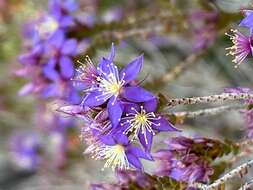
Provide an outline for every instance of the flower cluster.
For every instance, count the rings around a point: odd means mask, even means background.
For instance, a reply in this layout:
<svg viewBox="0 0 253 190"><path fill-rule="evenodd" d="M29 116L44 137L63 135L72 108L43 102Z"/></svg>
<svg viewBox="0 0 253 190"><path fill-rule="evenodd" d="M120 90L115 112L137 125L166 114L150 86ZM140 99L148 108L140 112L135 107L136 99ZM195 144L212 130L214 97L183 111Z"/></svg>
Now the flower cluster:
<svg viewBox="0 0 253 190"><path fill-rule="evenodd" d="M233 43L233 46L226 48L229 52L226 54L229 55L234 56L234 59L231 61L233 62L237 65L234 66L236 67L241 64L246 57L251 56L252 56L253 52L252 51L252 41L253 21L253 11L251 10L244 10L243 12L245 16L245 18L240 22L239 26L243 27L247 27L250 31L250 35L246 35L242 33L237 30L233 29L231 29L231 34L227 33L225 34L228 35Z"/></svg>
<svg viewBox="0 0 253 190"><path fill-rule="evenodd" d="M155 181L155 179L150 176L139 171L134 171L129 170L125 171L117 171L116 174L117 179L117 183L112 184L100 183L95 184L91 184L91 190L112 190L110 189L118 190L125 189L127 189L125 190L134 188L142 190L147 189L157 189L157 181Z"/></svg>
<svg viewBox="0 0 253 190"><path fill-rule="evenodd" d="M81 84L84 89L85 95L81 103L84 110L86 110L85 114L76 113L74 114L85 121L85 125L82 132L82 138L89 146L86 151L92 154L95 159L99 159L106 160L105 167L111 167L113 170L118 169L127 169L131 167L142 169L142 165L138 158L143 158L148 160L152 160L150 153L154 135L159 132L164 131L178 131L163 115L156 113L157 105L157 98L150 92L140 87L136 79L141 69L143 61L143 55L139 56L122 69L120 69L114 64L115 48L112 43L111 53L107 58L103 57L96 68L92 61L87 57L87 65L81 65L73 79L76 84ZM75 111L75 107L67 110L72 116ZM144 148L142 149L133 144L139 143Z"/></svg>
<svg viewBox="0 0 253 190"><path fill-rule="evenodd" d="M74 123L72 119L61 117L59 115L51 113L51 110L47 109L43 106L40 106L35 115L36 126L32 133L27 131L15 133L10 140L10 144L11 158L16 165L25 170L35 170L39 168L43 165L48 167L57 169L63 167L67 162L67 153L71 151L71 147L72 139L69 132L73 130Z"/></svg>
<svg viewBox="0 0 253 190"><path fill-rule="evenodd" d="M27 25L24 32L27 39L27 52L19 56L19 60L22 64L22 68L16 74L23 77L30 77L31 81L20 90L20 95L25 95L29 93L33 93L40 94L43 98L54 97L60 98L73 103L77 103L80 101L77 93L69 80L74 74L73 58L77 53L77 40L68 37L68 31L75 26L75 19L71 14L78 7L75 1L69 0L59 1L61 0L49 0L49 11L39 16L37 20Z"/></svg>
<svg viewBox="0 0 253 190"><path fill-rule="evenodd" d="M209 151L215 147L215 141L210 139L200 138L195 138L193 139L181 136L182 137L176 137L164 142L169 146L165 149L162 149L152 155L156 159L154 160L159 160L161 164L159 169L157 171L157 175L162 176L169 176L177 180L177 181L181 181L189 183L198 182L208 182L209 178L213 173L213 170L207 158ZM212 155L210 159L214 159L219 155Z"/></svg>
<svg viewBox="0 0 253 190"><path fill-rule="evenodd" d="M17 133L19 134L14 134L10 142L12 143L10 145L11 155L15 164L17 165L22 169L31 171L36 169L40 163L41 159L39 152L41 144L40 140L37 135L38 134L32 133Z"/></svg>

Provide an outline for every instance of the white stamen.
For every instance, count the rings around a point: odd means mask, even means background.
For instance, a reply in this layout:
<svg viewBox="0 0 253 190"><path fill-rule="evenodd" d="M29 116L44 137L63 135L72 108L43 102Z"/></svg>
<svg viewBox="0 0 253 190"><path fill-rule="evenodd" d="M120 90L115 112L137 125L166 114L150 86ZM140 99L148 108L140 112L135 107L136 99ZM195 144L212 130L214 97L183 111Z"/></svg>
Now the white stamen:
<svg viewBox="0 0 253 190"><path fill-rule="evenodd" d="M93 154L93 158L98 159L106 160L104 167L103 166L102 170L105 168L112 168L112 170L118 169L123 170L129 169L130 167L128 160L125 153L125 149L123 145L117 144L112 146L104 145L100 145L95 148L92 152Z"/></svg>
<svg viewBox="0 0 253 190"><path fill-rule="evenodd" d="M152 127L153 125L158 126L160 126L160 123L156 123L153 121L156 121L160 119L162 117L155 117L155 114L152 112L146 113L145 108L144 110L143 106L140 106L141 109L139 113L134 107L131 107L131 111L132 110L136 113L129 113L125 115L127 116L122 118L123 122L125 119L125 122L121 123L121 125L128 124L129 124L129 126L123 133L125 134L134 133L133 136L132 140L133 140L139 137L138 136L139 132L144 135L145 143L148 144L147 133L148 132L153 133L151 134L155 135L155 132L154 132Z"/></svg>

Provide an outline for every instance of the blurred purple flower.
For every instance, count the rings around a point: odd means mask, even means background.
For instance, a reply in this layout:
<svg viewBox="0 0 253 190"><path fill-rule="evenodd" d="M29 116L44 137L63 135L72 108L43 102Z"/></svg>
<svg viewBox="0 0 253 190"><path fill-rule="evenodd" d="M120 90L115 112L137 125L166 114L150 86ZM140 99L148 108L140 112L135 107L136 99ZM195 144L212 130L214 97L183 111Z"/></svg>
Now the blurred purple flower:
<svg viewBox="0 0 253 190"><path fill-rule="evenodd" d="M34 170L38 168L41 160L41 157L39 153L39 148L40 150L41 144L40 140L37 135L38 134L30 133L20 133L13 135L13 136L10 140L10 147L11 153L13 160L17 165L23 169L28 170Z"/></svg>
<svg viewBox="0 0 253 190"><path fill-rule="evenodd" d="M48 64L44 67L44 72L45 76L49 78L51 80L58 80L59 77L56 71L56 66L57 62L59 64L60 72L61 76L65 79L69 79L73 76L74 72L74 68L73 63L71 57L75 55L76 53L77 45L77 41L74 39L66 39L65 35L63 31L59 30L54 34L48 42L46 50L48 52L46 52L49 56Z"/></svg>
<svg viewBox="0 0 253 190"><path fill-rule="evenodd" d="M214 42L216 38L217 34L216 29L216 23L218 19L218 14L217 12L205 11L195 11L189 15L189 23L192 27L194 39L193 46L195 51L197 51L208 48L208 46Z"/></svg>
<svg viewBox="0 0 253 190"><path fill-rule="evenodd" d="M240 111L240 112L243 116L245 124L247 129L246 134L248 138L253 138L253 109L247 110L248 109L244 109Z"/></svg>
<svg viewBox="0 0 253 190"><path fill-rule="evenodd" d="M192 146L198 144L204 146L207 150L211 143L209 146L209 141L201 138L192 139L184 137L176 137L164 142L169 146L165 149L163 149L153 154L155 160L159 160L161 163L160 167L157 172L158 175L165 176L170 176L178 181L182 181L190 183L195 182L206 182L210 179L208 178L213 174L213 170L210 166L209 162L201 157L191 149L194 147Z"/></svg>
<svg viewBox="0 0 253 190"><path fill-rule="evenodd" d="M137 170L136 171L130 170L117 170L116 172L116 176L119 183L123 185L129 185L129 183L134 182L138 184L139 186L144 188L147 187L152 187L154 185L150 179L146 174L141 171Z"/></svg>
<svg viewBox="0 0 253 190"><path fill-rule="evenodd" d="M28 48L28 52L20 56L19 59L25 69L22 68L17 74L22 74L23 77L30 77L31 82L24 86L19 93L21 95L26 95L29 93L36 93L41 95L41 97L46 98L53 97L62 99L74 104L80 103L80 98L70 79L74 73L74 66L72 60L77 52L77 41L74 39L69 39L66 33L68 29L74 25L74 19L70 14L78 8L76 2L71 0L49 0L49 13L43 14L35 21L29 24L27 29L25 31L25 36L33 40Z"/></svg>

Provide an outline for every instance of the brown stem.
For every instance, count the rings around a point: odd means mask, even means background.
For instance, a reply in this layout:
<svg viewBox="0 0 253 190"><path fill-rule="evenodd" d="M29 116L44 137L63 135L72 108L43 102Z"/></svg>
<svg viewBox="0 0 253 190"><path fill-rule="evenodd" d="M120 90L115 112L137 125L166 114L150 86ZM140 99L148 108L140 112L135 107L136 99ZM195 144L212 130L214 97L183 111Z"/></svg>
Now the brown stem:
<svg viewBox="0 0 253 190"><path fill-rule="evenodd" d="M223 94L215 95L205 96L199 97L183 98L169 99L167 103L167 106L172 107L172 106L183 105L195 104L202 103L210 103L219 102L223 102L227 100L246 100L253 99L253 94L243 93L221 93Z"/></svg>

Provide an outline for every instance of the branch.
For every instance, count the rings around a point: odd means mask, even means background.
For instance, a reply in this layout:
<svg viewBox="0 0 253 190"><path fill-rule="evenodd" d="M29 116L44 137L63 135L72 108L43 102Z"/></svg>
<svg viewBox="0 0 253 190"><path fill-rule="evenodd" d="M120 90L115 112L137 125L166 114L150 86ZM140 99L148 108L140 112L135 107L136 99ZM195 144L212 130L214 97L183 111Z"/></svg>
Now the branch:
<svg viewBox="0 0 253 190"><path fill-rule="evenodd" d="M223 106L211 108L203 109L195 111L189 111L175 112L171 112L166 115L171 116L180 117L189 118L194 118L198 116L209 116L216 115L223 112L228 111L240 109L244 107L243 105L226 105L228 106Z"/></svg>
<svg viewBox="0 0 253 190"><path fill-rule="evenodd" d="M190 55L184 60L179 63L174 67L167 73L155 81L163 82L161 83L166 83L170 82L176 78L189 67L194 64L197 63L197 59L204 53L195 53Z"/></svg>
<svg viewBox="0 0 253 190"><path fill-rule="evenodd" d="M169 99L167 103L167 106L171 107L173 106L182 105L186 105L202 103L210 103L219 102L223 102L227 100L246 100L253 99L253 94L243 93L221 93L223 94L215 95L205 96L199 97L183 98Z"/></svg>
<svg viewBox="0 0 253 190"><path fill-rule="evenodd" d="M203 184L199 183L196 183L190 186L197 188L198 188L202 190L213 190L223 185L224 185L225 182L234 177L237 175L239 175L241 178L245 172L246 173L249 168L252 167L253 163L253 160L251 160L239 166L233 170L226 174L221 178L213 182L212 184L208 185Z"/></svg>
<svg viewBox="0 0 253 190"><path fill-rule="evenodd" d="M99 35L95 35L92 40L92 42L89 46L85 52L85 54L90 55L96 51L98 47L102 47L112 43L112 42L117 43L121 41L134 36L138 36L145 37L154 32L155 33L162 33L166 28L165 26L160 24L155 24L157 25L150 25L146 27L129 29L130 30L124 31L107 31L101 32Z"/></svg>
<svg viewBox="0 0 253 190"><path fill-rule="evenodd" d="M251 180L242 185L238 190L247 190L251 187L253 186L253 179L251 179Z"/></svg>

